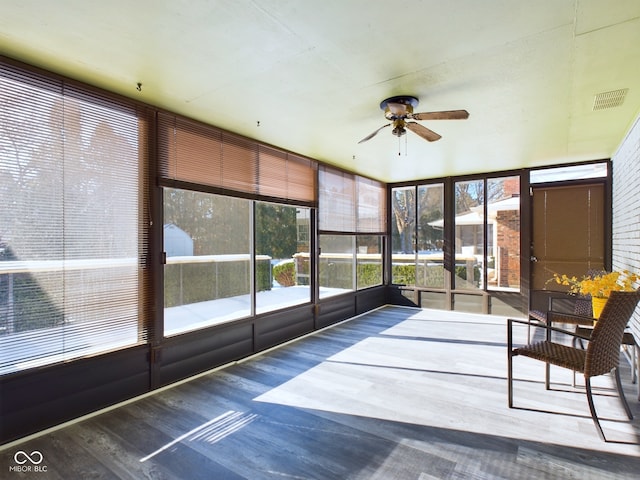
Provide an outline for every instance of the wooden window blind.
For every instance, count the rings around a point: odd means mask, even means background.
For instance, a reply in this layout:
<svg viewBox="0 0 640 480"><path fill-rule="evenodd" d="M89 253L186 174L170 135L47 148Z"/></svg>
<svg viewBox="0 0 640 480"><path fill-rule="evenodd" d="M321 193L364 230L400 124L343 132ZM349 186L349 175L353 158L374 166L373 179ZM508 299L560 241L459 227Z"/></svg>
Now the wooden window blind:
<svg viewBox="0 0 640 480"><path fill-rule="evenodd" d="M231 134L223 133L222 140L222 179L220 187L236 191L255 193L259 193L258 176L257 144Z"/></svg>
<svg viewBox="0 0 640 480"><path fill-rule="evenodd" d="M222 183L222 132L207 128L199 124L170 115L159 113L158 121L159 174L161 178L170 179L178 179L188 182L198 183L205 179L212 185L218 185Z"/></svg>
<svg viewBox="0 0 640 480"><path fill-rule="evenodd" d="M316 202L316 177L317 163L313 161L216 128L170 114L159 113L158 124L159 172L161 180L188 182L271 198L301 202L313 206Z"/></svg>
<svg viewBox="0 0 640 480"><path fill-rule="evenodd" d="M580 278L593 270L605 270L605 217L604 213L605 203L605 189L603 183L534 187L533 193L532 255L537 259L532 265L533 290L558 289L556 285L548 283L554 272Z"/></svg>
<svg viewBox="0 0 640 480"><path fill-rule="evenodd" d="M0 195L1 202L0 263L0 373L4 374L145 342L148 334L141 319L145 310L145 259L147 254L146 229L146 184L147 124L144 115L137 107L48 75L41 74L2 62L0 66Z"/></svg>
<svg viewBox="0 0 640 480"><path fill-rule="evenodd" d="M287 156L286 173L287 181L287 198L311 201L317 204L317 162L303 157L288 153Z"/></svg>
<svg viewBox="0 0 640 480"><path fill-rule="evenodd" d="M314 201L316 189L316 162L302 157L267 146L259 145L258 155L259 163L259 193L266 196L303 201Z"/></svg>

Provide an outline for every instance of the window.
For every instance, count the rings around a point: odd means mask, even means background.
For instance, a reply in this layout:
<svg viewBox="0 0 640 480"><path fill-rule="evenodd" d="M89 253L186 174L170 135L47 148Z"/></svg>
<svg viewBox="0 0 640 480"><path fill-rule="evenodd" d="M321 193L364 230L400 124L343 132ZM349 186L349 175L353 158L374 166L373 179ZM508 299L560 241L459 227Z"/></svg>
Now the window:
<svg viewBox="0 0 640 480"><path fill-rule="evenodd" d="M391 194L392 222L391 229L392 237L391 241L392 245L392 283L406 285L415 285L415 227L416 207L415 203L416 189L415 185L410 187L403 187L393 188Z"/></svg>
<svg viewBox="0 0 640 480"><path fill-rule="evenodd" d="M484 289L484 284L482 276L484 257L484 203L485 193L483 180L473 180L455 182L455 209L456 215L454 220L455 228L455 289Z"/></svg>
<svg viewBox="0 0 640 480"><path fill-rule="evenodd" d="M250 244L251 232L251 201L243 199L177 189L165 188L164 193L164 246L167 258L164 270L164 335L171 335L251 315L251 290L252 268ZM258 289L270 289L270 263L266 258L256 262L256 268L263 276L258 275Z"/></svg>
<svg viewBox="0 0 640 480"><path fill-rule="evenodd" d="M121 348L145 341L148 333L141 323L143 268L146 247L144 183L147 145L145 119L134 107L58 80L2 64L0 70L0 198L2 206L0 221L0 373L6 373Z"/></svg>
<svg viewBox="0 0 640 480"><path fill-rule="evenodd" d="M319 224L320 234L319 243L321 252L318 264L320 287L320 298L382 284L383 276L382 263L382 239L386 226L386 186L379 182L324 166L319 169Z"/></svg>
<svg viewBox="0 0 640 480"><path fill-rule="evenodd" d="M164 290L165 306L164 317L164 335L172 335L310 301L309 248L310 209L178 189L164 188L164 248L167 256L164 274ZM255 277L255 313L252 309L252 283ZM251 239L255 234L255 255L252 250ZM254 228L251 210L255 206Z"/></svg>
<svg viewBox="0 0 640 480"><path fill-rule="evenodd" d="M431 184L429 185L419 185L417 189L418 204L417 211L417 254L418 258L416 272L416 284L422 287L443 289L445 284L444 255L443 251L444 245L444 184Z"/></svg>
<svg viewBox="0 0 640 480"><path fill-rule="evenodd" d="M555 167L532 170L530 173L530 183L533 184L555 182L571 180L576 180L598 178L605 178L608 174L608 165L605 161L601 163L588 163L577 165Z"/></svg>
<svg viewBox="0 0 640 480"><path fill-rule="evenodd" d="M311 301L309 251L310 209L262 202L257 202L255 215L256 259L256 274L259 286L256 299L256 312L260 313Z"/></svg>
<svg viewBox="0 0 640 480"><path fill-rule="evenodd" d="M165 187L165 250L168 256L165 271L165 335L229 321L309 301L311 297L309 265L311 208L317 206L316 187L317 163L313 161L198 122L167 113L160 113L158 123L158 172L160 185ZM193 245L193 253L175 258L169 254L168 229L181 230ZM299 206L285 205L290 202Z"/></svg>
<svg viewBox="0 0 640 480"><path fill-rule="evenodd" d="M487 182L488 199L487 204L487 288L494 290L518 291L520 287L520 184L519 177L488 178Z"/></svg>
<svg viewBox="0 0 640 480"><path fill-rule="evenodd" d="M393 188L391 196L392 208L392 282L396 284L411 285L428 288L444 288L445 280L444 257L444 185L440 183L433 184Z"/></svg>
<svg viewBox="0 0 640 480"><path fill-rule="evenodd" d="M357 268L356 272L357 288L361 289L374 286L381 285L383 281L382 237L377 235L359 235L356 240L357 246L356 262Z"/></svg>
<svg viewBox="0 0 640 480"><path fill-rule="evenodd" d="M355 276L355 250L356 246L355 235L323 235L320 235L320 254L318 267L319 271L320 298L324 298L349 291L353 291L356 287Z"/></svg>
<svg viewBox="0 0 640 480"><path fill-rule="evenodd" d="M456 215L455 220L455 277L457 289L481 289L515 291L520 289L520 181L518 176L510 176L468 181L455 182Z"/></svg>

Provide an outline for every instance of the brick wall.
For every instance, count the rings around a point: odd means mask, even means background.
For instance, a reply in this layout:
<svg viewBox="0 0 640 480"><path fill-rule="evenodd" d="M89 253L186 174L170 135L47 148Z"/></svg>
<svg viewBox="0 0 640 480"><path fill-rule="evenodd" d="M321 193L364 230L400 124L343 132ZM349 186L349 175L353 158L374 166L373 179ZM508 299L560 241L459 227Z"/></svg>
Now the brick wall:
<svg viewBox="0 0 640 480"><path fill-rule="evenodd" d="M612 264L613 269L628 269L640 273L640 115L612 158L613 189ZM635 313L631 326L635 336L640 341L640 307Z"/></svg>
<svg viewBox="0 0 640 480"><path fill-rule="evenodd" d="M497 241L500 266L499 278L497 279L499 287L518 287L520 283L520 211L506 210L497 213Z"/></svg>

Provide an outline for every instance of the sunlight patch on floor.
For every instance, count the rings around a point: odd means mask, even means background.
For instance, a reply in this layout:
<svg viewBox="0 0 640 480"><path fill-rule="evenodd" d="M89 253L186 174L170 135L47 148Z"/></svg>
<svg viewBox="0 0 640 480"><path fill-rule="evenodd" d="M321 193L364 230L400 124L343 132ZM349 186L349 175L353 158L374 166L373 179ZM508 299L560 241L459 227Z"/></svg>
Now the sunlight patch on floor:
<svg viewBox="0 0 640 480"><path fill-rule="evenodd" d="M552 368L553 389L547 392L544 387L544 364L517 356L514 368L516 409L507 408L505 324L462 326L453 322L433 321L423 317L409 319L376 335L370 336L343 350L279 386L257 397L255 401L266 402L341 414L361 416L405 423L587 448L602 447L592 422L583 388L574 386L571 371ZM602 418L613 421L617 435L621 432L629 436L636 436L632 426L627 421L608 375L593 379L597 407ZM575 428L586 432L581 441L574 436L565 440L562 434L562 423L579 422ZM485 399L481 405L475 397ZM467 320L475 321L471 315Z"/></svg>

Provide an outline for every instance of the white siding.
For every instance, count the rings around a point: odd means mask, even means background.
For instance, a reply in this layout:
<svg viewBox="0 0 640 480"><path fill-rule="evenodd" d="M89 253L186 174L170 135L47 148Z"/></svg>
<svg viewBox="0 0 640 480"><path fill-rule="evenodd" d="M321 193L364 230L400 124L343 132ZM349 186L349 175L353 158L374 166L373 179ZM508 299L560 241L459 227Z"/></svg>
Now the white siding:
<svg viewBox="0 0 640 480"><path fill-rule="evenodd" d="M614 269L628 269L640 273L640 117L638 117L626 137L613 157L613 186L612 265ZM636 339L640 340L640 307L634 315L631 326Z"/></svg>

